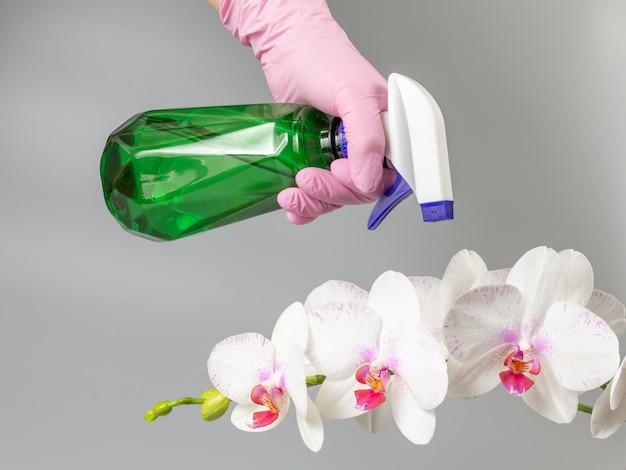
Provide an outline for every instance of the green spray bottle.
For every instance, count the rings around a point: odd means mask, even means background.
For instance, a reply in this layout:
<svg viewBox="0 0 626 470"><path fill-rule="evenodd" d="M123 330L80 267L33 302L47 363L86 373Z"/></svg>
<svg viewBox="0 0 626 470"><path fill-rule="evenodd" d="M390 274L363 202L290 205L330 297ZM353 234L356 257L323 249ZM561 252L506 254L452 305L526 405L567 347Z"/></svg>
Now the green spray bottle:
<svg viewBox="0 0 626 470"><path fill-rule="evenodd" d="M278 209L276 197L281 190L295 185L295 174L309 165L327 169L335 158L347 157L347 148L341 120L309 106L274 103L149 111L132 117L109 136L101 160L101 178L107 207L123 228L134 234L153 240L174 240ZM425 221L447 220L453 218L453 203L443 119L437 104L427 91L411 79L393 73L389 78L389 111L382 115L386 134L386 156L396 170L396 181L377 202L368 223L370 229L376 228L394 206L413 192L417 195Z"/></svg>

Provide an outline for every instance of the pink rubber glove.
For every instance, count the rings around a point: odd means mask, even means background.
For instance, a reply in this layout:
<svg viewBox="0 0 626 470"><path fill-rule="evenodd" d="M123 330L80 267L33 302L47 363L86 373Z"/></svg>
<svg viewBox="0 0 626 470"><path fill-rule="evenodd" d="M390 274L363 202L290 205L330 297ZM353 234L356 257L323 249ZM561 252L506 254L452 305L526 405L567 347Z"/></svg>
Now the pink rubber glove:
<svg viewBox="0 0 626 470"><path fill-rule="evenodd" d="M310 105L328 114L340 117L343 121L348 144L349 160L332 162L331 171L308 167L296 175L297 188L290 188L278 194L278 202L288 213L289 220L296 224L308 223L318 216L347 204L373 203L393 181L393 174L382 167L385 140L380 114L387 106L387 82L368 61L362 57L333 18L324 0L221 0L219 13L224 26L246 46L251 46L263 69L275 101Z"/></svg>

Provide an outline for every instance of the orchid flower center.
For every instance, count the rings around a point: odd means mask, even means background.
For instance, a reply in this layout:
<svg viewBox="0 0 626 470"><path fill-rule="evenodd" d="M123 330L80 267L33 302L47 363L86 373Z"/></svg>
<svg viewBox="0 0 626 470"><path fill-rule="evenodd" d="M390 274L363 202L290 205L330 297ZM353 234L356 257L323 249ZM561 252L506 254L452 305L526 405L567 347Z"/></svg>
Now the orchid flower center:
<svg viewBox="0 0 626 470"><path fill-rule="evenodd" d="M282 388L278 387L267 388L261 384L257 384L252 390L250 396L252 401L257 404L267 408L267 410L253 412L252 419L247 425L254 429L267 426L276 421L285 402Z"/></svg>
<svg viewBox="0 0 626 470"><path fill-rule="evenodd" d="M363 410L368 411L375 408L381 404L386 400L385 394L388 388L391 376L390 372L386 367L378 369L366 364L357 369L355 376L356 380L360 383L368 386L370 388L359 390L355 390L356 403L356 407Z"/></svg>
<svg viewBox="0 0 626 470"><path fill-rule="evenodd" d="M511 394L520 396L534 385L534 381L525 375L527 373L534 375L538 375L541 369L539 361L534 353L528 351L526 352L518 346L514 346L504 359L504 366L509 368L499 374L502 383L508 392Z"/></svg>

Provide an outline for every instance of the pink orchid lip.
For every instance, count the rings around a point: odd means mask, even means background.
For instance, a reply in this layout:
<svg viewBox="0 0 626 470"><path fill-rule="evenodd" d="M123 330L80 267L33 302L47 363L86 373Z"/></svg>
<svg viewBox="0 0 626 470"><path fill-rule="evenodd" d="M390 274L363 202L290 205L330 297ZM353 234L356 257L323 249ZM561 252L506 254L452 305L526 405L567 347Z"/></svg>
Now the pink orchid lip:
<svg viewBox="0 0 626 470"><path fill-rule="evenodd" d="M369 411L377 407L386 401L386 397L384 392L376 392L371 389L367 389L363 390L356 390L354 391L356 399L356 406L357 408L365 411Z"/></svg>
<svg viewBox="0 0 626 470"><path fill-rule="evenodd" d="M358 368L354 376L358 382L370 387L366 389L355 390L356 407L362 410L368 411L377 407L386 401L386 392L388 388L391 376L387 368L376 369L367 364Z"/></svg>
<svg viewBox="0 0 626 470"><path fill-rule="evenodd" d="M269 408L266 410L254 412L252 416L252 421L249 425L254 429L267 426L273 423L277 419L284 404L283 390L278 387L272 388L268 391L261 383L252 388L250 396L252 401L257 404Z"/></svg>
<svg viewBox="0 0 626 470"><path fill-rule="evenodd" d="M504 371L499 374L502 383L508 393L519 396L523 394L534 385L534 381L523 374L528 373L534 375L538 375L541 369L539 360L534 353L525 353L531 357L526 358L524 351L515 345L510 351L505 358L503 363L509 370Z"/></svg>

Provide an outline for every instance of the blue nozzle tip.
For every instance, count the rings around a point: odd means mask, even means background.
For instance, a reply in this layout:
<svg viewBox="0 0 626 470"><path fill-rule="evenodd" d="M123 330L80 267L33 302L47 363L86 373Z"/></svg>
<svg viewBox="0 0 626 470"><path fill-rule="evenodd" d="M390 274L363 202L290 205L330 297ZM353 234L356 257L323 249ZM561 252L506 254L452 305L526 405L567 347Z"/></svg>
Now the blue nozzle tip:
<svg viewBox="0 0 626 470"><path fill-rule="evenodd" d="M453 201L445 200L443 201L439 201L421 204L420 203L423 219L424 222L435 222L445 220L451 220L454 218L453 209Z"/></svg>

